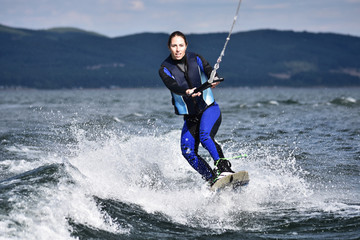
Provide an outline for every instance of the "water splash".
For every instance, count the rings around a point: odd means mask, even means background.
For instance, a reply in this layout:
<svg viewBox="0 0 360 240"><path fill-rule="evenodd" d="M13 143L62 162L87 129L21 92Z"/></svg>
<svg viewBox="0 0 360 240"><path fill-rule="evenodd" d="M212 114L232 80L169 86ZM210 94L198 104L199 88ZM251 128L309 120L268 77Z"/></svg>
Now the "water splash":
<svg viewBox="0 0 360 240"><path fill-rule="evenodd" d="M121 136L114 134L101 142L87 140L85 134L77 131L78 144L76 156L68 160L85 178L78 178L80 182L85 181L88 189L92 195L105 199L115 199L120 202L125 202L138 205L149 213L160 213L177 223L213 229L238 229L240 224L239 215L247 216L252 214L256 215L263 212L273 211L277 208L292 208L308 201L313 194L311 187L304 178L306 172L297 166L296 159L292 154L286 157L277 155L273 150L264 148L251 152L251 156L238 162L233 162L234 168L244 169L250 172L250 184L240 192L227 192L220 194L212 193L200 177L187 163L181 156L177 140L180 132L175 131L159 136ZM236 154L227 151L227 155Z"/></svg>

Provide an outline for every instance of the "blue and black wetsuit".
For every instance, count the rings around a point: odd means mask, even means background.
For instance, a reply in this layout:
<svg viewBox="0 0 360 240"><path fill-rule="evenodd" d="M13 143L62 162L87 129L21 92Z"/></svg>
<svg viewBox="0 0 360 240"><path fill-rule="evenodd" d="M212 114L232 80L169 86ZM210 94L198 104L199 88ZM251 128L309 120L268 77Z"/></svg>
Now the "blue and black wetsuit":
<svg viewBox="0 0 360 240"><path fill-rule="evenodd" d="M176 114L180 115L184 115L184 123L181 136L181 147L182 153L192 167L202 175L205 180L209 181L215 178L215 174L210 166L202 157L198 155L198 148L201 143L204 148L207 149L214 161L224 158L220 145L216 142L214 138L221 123L221 112L219 106L215 101L211 89L209 88L203 91L201 96L195 97L187 96L185 90L201 86L201 84L207 81L211 74L212 68L204 58L194 53L187 52L183 59L178 61L174 60L170 56L162 63L159 74L167 88L171 91L172 99Z"/></svg>

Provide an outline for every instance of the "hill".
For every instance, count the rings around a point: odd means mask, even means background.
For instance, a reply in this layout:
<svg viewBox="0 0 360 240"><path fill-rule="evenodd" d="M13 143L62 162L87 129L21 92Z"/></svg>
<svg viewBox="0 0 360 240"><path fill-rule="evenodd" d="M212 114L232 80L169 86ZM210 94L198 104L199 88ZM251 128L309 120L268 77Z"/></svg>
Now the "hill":
<svg viewBox="0 0 360 240"><path fill-rule="evenodd" d="M95 33L73 28L59 28L44 30L34 30L13 28L0 24L0 87L24 87L44 89L71 88L126 87L156 87L163 86L158 74L159 65L169 53L166 45L168 34L160 33L143 33L121 37L111 38ZM360 86L360 38L351 36L328 33L316 33L269 30L259 30L255 31L233 33L218 73L225 78L224 86L327 86L331 87L346 86ZM213 65L219 55L228 33L210 33L208 34L189 34L188 39L190 44L188 50L197 52L204 56Z"/></svg>

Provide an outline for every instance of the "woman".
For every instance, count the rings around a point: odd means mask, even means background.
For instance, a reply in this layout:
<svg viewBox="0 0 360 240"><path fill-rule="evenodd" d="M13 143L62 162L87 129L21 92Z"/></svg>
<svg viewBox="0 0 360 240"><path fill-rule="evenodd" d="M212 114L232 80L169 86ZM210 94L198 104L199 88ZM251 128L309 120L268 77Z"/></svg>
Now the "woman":
<svg viewBox="0 0 360 240"><path fill-rule="evenodd" d="M186 51L188 44L186 37L183 33L176 31L169 36L168 43L168 47L170 51L170 56L164 60L159 71L160 76L167 88L171 91L173 104L175 109L175 113L179 115L184 115L184 123L181 135L181 149L183 155L193 168L201 174L205 180L212 184L220 178L228 174L233 173L230 162L225 159L221 147L214 139L221 122L221 114L220 109L213 97L210 87L202 92L194 92L196 88L200 86L207 81L211 74L212 68L206 60L200 55ZM205 160L198 155L198 148L200 143L210 154L214 161L215 169L213 170ZM220 81L211 84L212 88L216 87ZM219 79L217 75L214 79Z"/></svg>

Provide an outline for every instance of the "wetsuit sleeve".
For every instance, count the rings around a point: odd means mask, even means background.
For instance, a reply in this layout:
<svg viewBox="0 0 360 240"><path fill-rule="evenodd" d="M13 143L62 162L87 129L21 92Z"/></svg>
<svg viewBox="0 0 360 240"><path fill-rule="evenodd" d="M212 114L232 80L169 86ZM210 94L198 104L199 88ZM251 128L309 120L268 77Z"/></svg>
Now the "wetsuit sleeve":
<svg viewBox="0 0 360 240"><path fill-rule="evenodd" d="M177 82L164 71L164 67L162 66L159 70L159 74L166 87L172 92L179 95L186 95L186 90L188 89L185 89L177 84Z"/></svg>

